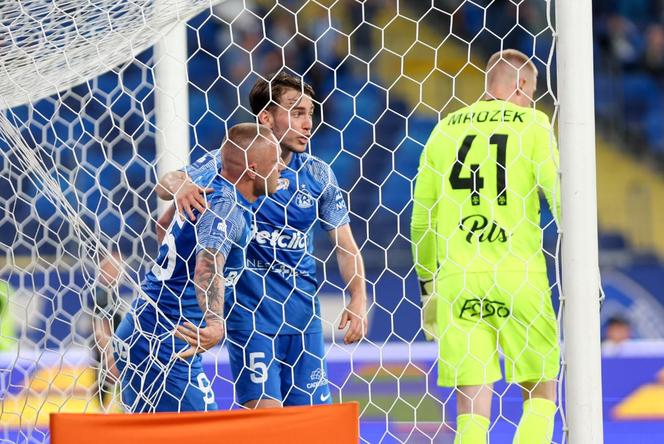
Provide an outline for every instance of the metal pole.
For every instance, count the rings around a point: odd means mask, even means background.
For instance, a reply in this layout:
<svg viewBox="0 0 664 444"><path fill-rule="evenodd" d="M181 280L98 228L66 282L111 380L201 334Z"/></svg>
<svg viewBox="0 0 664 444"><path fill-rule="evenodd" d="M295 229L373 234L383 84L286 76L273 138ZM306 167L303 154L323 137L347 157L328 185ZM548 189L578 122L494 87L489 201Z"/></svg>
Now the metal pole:
<svg viewBox="0 0 664 444"><path fill-rule="evenodd" d="M176 26L155 45L155 117L157 126L156 143L157 173L159 179L166 172L180 168L189 163L189 114L187 68L186 24L182 23ZM170 203L159 200L158 207L160 215Z"/></svg>
<svg viewBox="0 0 664 444"><path fill-rule="evenodd" d="M567 365L565 378L568 442L572 444L603 444L601 364L599 307L599 276L598 253L593 67L592 0L556 0L558 97L560 109L558 126L561 156L562 230L562 286L564 353Z"/></svg>

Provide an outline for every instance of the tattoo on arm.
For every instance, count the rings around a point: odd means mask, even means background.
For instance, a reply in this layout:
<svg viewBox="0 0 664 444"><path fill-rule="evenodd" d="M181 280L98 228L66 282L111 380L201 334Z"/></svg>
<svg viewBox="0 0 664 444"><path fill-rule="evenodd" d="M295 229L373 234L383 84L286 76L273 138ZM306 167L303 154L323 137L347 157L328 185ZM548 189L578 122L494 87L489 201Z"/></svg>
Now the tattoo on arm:
<svg viewBox="0 0 664 444"><path fill-rule="evenodd" d="M197 301L205 318L217 319L218 320L222 319L223 315L224 293L225 289L223 271L225 260L224 256L219 253L214 253L208 250L203 250L197 254L195 273L194 278Z"/></svg>

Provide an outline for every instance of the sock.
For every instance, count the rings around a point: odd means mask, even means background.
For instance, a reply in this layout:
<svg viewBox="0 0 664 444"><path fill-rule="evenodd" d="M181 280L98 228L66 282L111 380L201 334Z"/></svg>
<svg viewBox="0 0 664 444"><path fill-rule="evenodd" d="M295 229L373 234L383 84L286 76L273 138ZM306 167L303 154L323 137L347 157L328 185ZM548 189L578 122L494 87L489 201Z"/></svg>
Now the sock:
<svg viewBox="0 0 664 444"><path fill-rule="evenodd" d="M462 414L457 417L457 429L454 444L486 444L487 440L487 434L490 423L489 419L481 415L469 414Z"/></svg>
<svg viewBox="0 0 664 444"><path fill-rule="evenodd" d="M556 404L549 400L541 398L532 398L524 402L523 413L513 440L513 444L550 444L552 440L554 419L557 408Z"/></svg>

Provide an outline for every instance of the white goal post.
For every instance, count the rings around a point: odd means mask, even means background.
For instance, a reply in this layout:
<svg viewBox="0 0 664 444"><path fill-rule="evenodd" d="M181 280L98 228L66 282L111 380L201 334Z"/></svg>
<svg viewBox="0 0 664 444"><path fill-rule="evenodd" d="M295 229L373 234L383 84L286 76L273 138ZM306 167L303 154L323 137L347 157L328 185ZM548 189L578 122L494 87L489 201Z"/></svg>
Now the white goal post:
<svg viewBox="0 0 664 444"><path fill-rule="evenodd" d="M557 32L557 56L559 117L558 121L561 165L562 219L562 291L564 352L566 369L565 374L566 417L569 429L569 443L603 443L601 354L600 349L600 287L598 253L594 99L592 15L592 1L558 0L556 6Z"/></svg>

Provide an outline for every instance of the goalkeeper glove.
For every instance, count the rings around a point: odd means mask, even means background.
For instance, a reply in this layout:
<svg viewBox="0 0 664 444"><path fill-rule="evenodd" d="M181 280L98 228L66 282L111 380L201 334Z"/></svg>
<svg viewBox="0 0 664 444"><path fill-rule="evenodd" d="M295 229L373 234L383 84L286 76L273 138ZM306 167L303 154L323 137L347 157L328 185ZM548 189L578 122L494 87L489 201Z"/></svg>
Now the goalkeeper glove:
<svg viewBox="0 0 664 444"><path fill-rule="evenodd" d="M434 291L434 280L425 281L419 280L422 309L422 328L427 341L432 341L438 338L437 313L437 296Z"/></svg>

